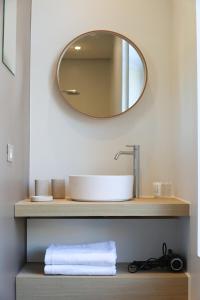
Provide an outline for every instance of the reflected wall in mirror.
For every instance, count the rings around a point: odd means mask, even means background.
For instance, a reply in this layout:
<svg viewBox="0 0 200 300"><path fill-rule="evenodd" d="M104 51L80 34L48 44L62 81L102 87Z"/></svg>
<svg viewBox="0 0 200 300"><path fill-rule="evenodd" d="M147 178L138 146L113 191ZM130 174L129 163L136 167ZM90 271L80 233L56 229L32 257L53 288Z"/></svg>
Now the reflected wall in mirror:
<svg viewBox="0 0 200 300"><path fill-rule="evenodd" d="M125 37L119 34L109 31L99 30L86 33L78 37L65 47L58 62L57 77L59 89L65 99L72 107L80 112L93 117L102 118L115 116L125 112L135 105L141 97L145 89L147 80L147 69L144 57L141 52L135 44Z"/></svg>
<svg viewBox="0 0 200 300"><path fill-rule="evenodd" d="M16 42L17 12L17 0L4 0L3 5L3 9L4 13L3 18L3 31L2 52L2 61L12 74L14 75L16 70Z"/></svg>

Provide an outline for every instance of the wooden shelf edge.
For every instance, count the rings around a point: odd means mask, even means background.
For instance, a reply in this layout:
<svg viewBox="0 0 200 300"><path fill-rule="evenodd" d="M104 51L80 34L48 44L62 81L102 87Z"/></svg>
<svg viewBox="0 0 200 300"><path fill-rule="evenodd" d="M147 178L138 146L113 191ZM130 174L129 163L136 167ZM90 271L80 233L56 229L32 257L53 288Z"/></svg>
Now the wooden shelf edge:
<svg viewBox="0 0 200 300"><path fill-rule="evenodd" d="M113 280L121 278L134 279L132 280L139 278L137 279L148 278L146 279L154 278L165 279L169 278L171 279L182 278L188 279L190 275L186 272L175 273L171 272L161 271L148 271L133 273L129 273L127 268L128 264L126 263L118 263L117 266L117 275L115 276L76 276L54 275L45 275L43 271L44 267L44 263L26 263L19 273L17 274L16 278L19 279L44 278L48 279L51 278L67 278L65 279L73 278L74 280L78 280L86 278L89 279L89 278L94 279L109 278Z"/></svg>
<svg viewBox="0 0 200 300"><path fill-rule="evenodd" d="M68 299L81 300L95 300L107 299L124 300L122 299L130 300L134 299L141 300L162 300L160 299L170 300L174 299L181 300L188 300L188 277L186 273L151 272L140 272L132 274L127 272L127 265L121 264L117 266L118 271L116 276L77 276L43 275L43 265L35 263L27 263L16 278L16 300L43 300L48 299L52 300L57 299L64 300Z"/></svg>
<svg viewBox="0 0 200 300"><path fill-rule="evenodd" d="M61 199L55 200L51 202L32 202L28 199L20 201L15 204L15 217L21 217L25 218L32 217L98 217L166 217L184 217L190 215L190 203L184 200L176 198L148 198L144 197L144 198L135 199L123 202L83 202L73 201L69 199Z"/></svg>

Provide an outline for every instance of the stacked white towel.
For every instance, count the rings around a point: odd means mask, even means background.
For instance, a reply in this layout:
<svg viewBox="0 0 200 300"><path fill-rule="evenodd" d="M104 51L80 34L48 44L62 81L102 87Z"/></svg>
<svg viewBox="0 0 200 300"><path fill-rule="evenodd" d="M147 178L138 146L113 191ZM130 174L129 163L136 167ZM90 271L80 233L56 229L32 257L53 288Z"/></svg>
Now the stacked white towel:
<svg viewBox="0 0 200 300"><path fill-rule="evenodd" d="M68 245L52 245L47 248L45 256L45 266L44 270L45 274L49 274L53 275L57 274L64 275L116 275L116 261L117 257L116 252L116 246L114 241L107 241L109 242L94 243L90 244Z"/></svg>

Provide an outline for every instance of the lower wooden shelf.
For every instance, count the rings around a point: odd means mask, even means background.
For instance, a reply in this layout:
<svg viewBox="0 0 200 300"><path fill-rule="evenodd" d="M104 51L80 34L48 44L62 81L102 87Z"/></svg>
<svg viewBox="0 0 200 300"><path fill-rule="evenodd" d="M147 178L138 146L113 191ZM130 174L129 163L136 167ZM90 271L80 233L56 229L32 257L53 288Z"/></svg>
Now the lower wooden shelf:
<svg viewBox="0 0 200 300"><path fill-rule="evenodd" d="M43 274L43 264L35 263L27 263L16 278L16 300L89 300L100 300L104 299L109 300L178 300L188 300L188 277L187 273L150 272L140 272L133 274L127 273L127 264L119 264L117 267L117 276L48 276Z"/></svg>

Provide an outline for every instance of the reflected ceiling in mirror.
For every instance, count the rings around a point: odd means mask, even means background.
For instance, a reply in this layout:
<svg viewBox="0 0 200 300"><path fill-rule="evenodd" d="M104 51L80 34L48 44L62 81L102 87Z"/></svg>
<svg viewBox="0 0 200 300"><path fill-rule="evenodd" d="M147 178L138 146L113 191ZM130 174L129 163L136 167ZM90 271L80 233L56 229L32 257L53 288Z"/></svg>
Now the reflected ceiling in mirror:
<svg viewBox="0 0 200 300"><path fill-rule="evenodd" d="M144 57L141 52L135 44L125 37L119 34L109 31L99 30L83 34L75 39L66 46L61 55L58 63L57 72L57 77L59 89L65 99L73 108L82 113L94 117L101 118L112 117L125 112L134 106L142 96L146 86L147 78L147 69Z"/></svg>

